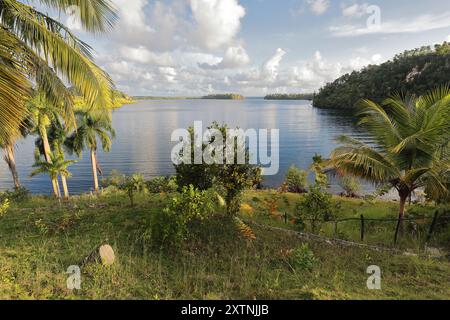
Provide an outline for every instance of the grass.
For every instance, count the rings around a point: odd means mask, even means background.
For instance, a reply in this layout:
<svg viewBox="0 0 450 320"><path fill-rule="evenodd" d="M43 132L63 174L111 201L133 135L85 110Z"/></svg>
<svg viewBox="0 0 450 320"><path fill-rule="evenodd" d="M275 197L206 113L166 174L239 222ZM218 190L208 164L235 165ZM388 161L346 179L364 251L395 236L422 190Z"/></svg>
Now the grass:
<svg viewBox="0 0 450 320"><path fill-rule="evenodd" d="M307 243L307 251L313 255L299 258L308 260L309 268L300 267L288 252L303 247L305 242L291 234L252 226L256 241L246 241L228 218L219 216L193 228L190 240L177 250L159 250L152 245L148 232L152 211L161 209L170 196L163 195L142 195L137 198L135 207L131 207L125 195L111 194L95 198L87 195L74 198L60 206L56 201L43 197L35 197L12 206L6 215L0 219L0 299L450 299L450 263L446 260L435 260L424 257L395 255L356 248L341 248L315 242ZM112 244L117 256L117 262L110 268L91 265L82 268L81 290L68 290L66 284L68 266L77 264L96 247L104 243ZM272 197L274 192L247 192L244 200L253 210L253 214L243 212L241 218L271 225L294 228L266 214L262 208L263 199ZM343 212L363 211L368 216L393 215L396 203L360 204L360 200L343 200ZM382 271L382 290L368 290L366 269L370 265L379 265ZM280 200L280 211L291 208L300 196L287 194L288 201ZM350 232L343 226L343 232Z"/></svg>

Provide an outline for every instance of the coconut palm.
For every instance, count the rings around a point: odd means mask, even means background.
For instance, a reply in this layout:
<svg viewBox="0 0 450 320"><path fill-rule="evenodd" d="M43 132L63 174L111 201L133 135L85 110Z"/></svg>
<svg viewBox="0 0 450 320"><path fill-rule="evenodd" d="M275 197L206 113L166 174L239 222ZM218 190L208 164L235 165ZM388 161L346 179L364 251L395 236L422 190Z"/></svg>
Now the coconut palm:
<svg viewBox="0 0 450 320"><path fill-rule="evenodd" d="M3 151L4 155L4 159L7 164L12 176L15 189L19 189L21 186L17 169L15 157L15 144L17 140L26 137L30 132L32 125L29 118L23 120L21 125L20 130L14 130L10 131L5 135L0 135L0 147Z"/></svg>
<svg viewBox="0 0 450 320"><path fill-rule="evenodd" d="M76 112L79 120L79 124L77 129L69 139L71 142L72 149L81 157L83 150L88 149L90 150L90 154L94 187L95 192L99 190L99 185L97 171L99 170L99 166L96 153L98 149L98 139L101 142L102 148L105 152L109 152L112 144L112 141L115 137L115 132L112 126L111 118L109 114L95 114L85 111Z"/></svg>
<svg viewBox="0 0 450 320"><path fill-rule="evenodd" d="M361 102L362 111L360 125L365 127L373 139L375 146L369 145L355 139L344 136L337 140L342 144L332 153L330 162L340 173L354 175L378 184L388 183L398 191L400 203L397 231L401 228L407 201L416 189L425 188L436 194L445 195L448 191L441 173L449 171L449 149L444 147L448 142L450 135L450 88L446 86L437 89L421 97L409 96L403 97L399 93L384 101L382 105L366 100Z"/></svg>
<svg viewBox="0 0 450 320"><path fill-rule="evenodd" d="M4 159L7 164L12 176L15 189L19 189L21 185L20 182L19 177L16 166L15 155L15 151L14 142L10 140L12 139L5 140L0 137L0 147L3 151L4 155Z"/></svg>
<svg viewBox="0 0 450 320"><path fill-rule="evenodd" d="M36 145L37 152L44 157L47 162L51 162L50 155L55 154L59 155L64 158L64 148L67 142L67 131L65 127L60 118L56 114L52 118L50 125L46 129L46 143L40 134L35 143ZM64 198L69 198L69 191L67 183L67 177L61 174L61 181L64 193ZM50 150L46 150L46 148L50 148ZM47 153L50 156L46 157ZM68 151L71 152L70 148Z"/></svg>
<svg viewBox="0 0 450 320"><path fill-rule="evenodd" d="M58 107L61 115L67 120L74 120L73 113L73 96L66 86L66 82L76 88L85 99L90 108L104 108L112 105L111 98L112 82L107 74L93 63L91 47L78 39L66 26L42 12L38 11L32 6L16 0L0 0L0 136L5 140L10 138L9 134L18 128L27 112L25 104L32 94L32 87L43 94L52 105ZM110 0L29 0L54 10L64 12L74 6L78 7L76 11L81 24L86 31L97 33L108 31L112 26L117 17Z"/></svg>
<svg viewBox="0 0 450 320"><path fill-rule="evenodd" d="M66 177L70 177L71 173L68 171L68 167L77 161L71 160L65 160L63 156L58 154L59 155L55 155L51 154L51 162L44 160L37 159L37 160L33 166L33 168L38 168L31 173L31 177L41 174L48 174L52 182L53 181L57 180L59 175ZM55 184L51 184L53 185L53 191L56 198L61 198L61 194L59 189Z"/></svg>
<svg viewBox="0 0 450 320"><path fill-rule="evenodd" d="M29 111L30 117L32 119L34 128L34 132L39 137L36 142L37 150L38 154L42 154L46 162L51 163L52 156L52 152L48 135L48 128L51 124L53 122L59 119L58 108L54 108L46 99L42 93L37 92L33 98L27 102L27 107ZM56 178L52 179L52 183L55 189L60 189L57 175Z"/></svg>

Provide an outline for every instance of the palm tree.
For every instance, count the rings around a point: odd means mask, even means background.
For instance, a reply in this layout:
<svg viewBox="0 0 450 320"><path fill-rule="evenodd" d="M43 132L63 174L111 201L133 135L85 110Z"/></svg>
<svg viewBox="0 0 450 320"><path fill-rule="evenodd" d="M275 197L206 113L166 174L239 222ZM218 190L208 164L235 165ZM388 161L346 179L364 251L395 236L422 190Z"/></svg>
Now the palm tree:
<svg viewBox="0 0 450 320"><path fill-rule="evenodd" d="M79 124L77 129L70 138L72 149L81 157L83 149L89 148L90 152L94 187L95 192L99 190L99 185L97 171L99 170L99 166L96 154L98 147L98 142L97 138L101 141L102 149L106 152L110 152L112 141L115 137L115 132L112 126L111 118L109 114L95 114L81 110L77 115L79 119Z"/></svg>
<svg viewBox="0 0 450 320"><path fill-rule="evenodd" d="M20 130L14 130L9 132L5 135L0 135L0 147L3 151L4 155L4 159L7 164L12 176L15 190L19 189L21 186L19 175L17 171L15 156L15 144L18 139L26 137L30 132L31 126L30 119L28 118L23 120L21 126Z"/></svg>
<svg viewBox="0 0 450 320"><path fill-rule="evenodd" d="M17 171L15 157L15 151L14 142L10 140L12 139L4 140L3 140L0 135L0 148L3 150L4 154L4 159L7 164L12 176L15 189L19 189L21 186L18 173Z"/></svg>
<svg viewBox="0 0 450 320"><path fill-rule="evenodd" d="M59 155L51 155L51 162L44 160L37 159L36 163L33 166L33 168L38 168L31 173L32 177L39 174L48 174L51 180L56 181L59 175L66 177L70 177L71 173L68 171L68 167L77 161L71 160L65 160L63 156ZM60 190L53 182L53 191L56 198L61 198Z"/></svg>
<svg viewBox="0 0 450 320"><path fill-rule="evenodd" d="M47 100L54 106L58 106L60 113L66 121L73 120L73 96L67 87L66 83L76 88L85 99L89 107L95 109L103 108L112 106L111 96L112 82L108 75L93 63L92 50L88 45L78 39L66 26L42 12L37 11L34 7L17 0L0 0L0 135L3 140L10 139L9 134L19 128L22 120L28 112L24 102L30 99L33 87L44 95ZM77 6L81 23L86 31L97 33L108 31L113 25L117 17L110 0L30 0L62 13L72 6Z"/></svg>
<svg viewBox="0 0 450 320"><path fill-rule="evenodd" d="M450 89L448 85L434 90L421 97L410 96L402 97L399 93L384 101L382 106L367 100L361 102L362 108L360 125L365 127L373 139L375 146L369 145L352 138L344 136L337 140L342 144L331 155L330 164L341 173L357 176L378 184L388 183L397 190L400 201L399 215L396 236L403 220L407 201L416 189L425 188L431 192L443 195L448 192L442 173L450 171L449 150L445 147L450 137Z"/></svg>
<svg viewBox="0 0 450 320"><path fill-rule="evenodd" d="M39 154L43 154L45 161L51 164L52 160L52 153L50 143L48 137L48 128L52 122L56 121L59 117L57 108L53 108L48 102L43 94L38 92L32 99L27 102L27 106L32 119L33 119L34 129L35 132L39 137L36 142L37 148ZM52 184L54 188L60 190L58 179L58 175L54 178L52 178Z"/></svg>

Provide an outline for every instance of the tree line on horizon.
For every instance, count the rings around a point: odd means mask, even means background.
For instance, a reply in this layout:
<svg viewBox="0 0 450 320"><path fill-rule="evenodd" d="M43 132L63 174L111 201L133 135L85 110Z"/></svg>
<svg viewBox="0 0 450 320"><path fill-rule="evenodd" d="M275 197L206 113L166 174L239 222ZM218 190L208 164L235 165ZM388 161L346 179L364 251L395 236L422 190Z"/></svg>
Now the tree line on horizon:
<svg viewBox="0 0 450 320"><path fill-rule="evenodd" d="M313 102L314 107L328 109L352 109L356 108L358 102L362 99L368 99L380 103L387 97L393 94L398 93L404 94L408 93L412 93L418 96L422 95L435 88L450 83L450 43L445 42L442 44L438 44L433 47L429 46L425 46L417 49L409 50L395 56L392 60L379 65L370 65L361 70L346 74L331 83L326 84L315 96Z"/></svg>

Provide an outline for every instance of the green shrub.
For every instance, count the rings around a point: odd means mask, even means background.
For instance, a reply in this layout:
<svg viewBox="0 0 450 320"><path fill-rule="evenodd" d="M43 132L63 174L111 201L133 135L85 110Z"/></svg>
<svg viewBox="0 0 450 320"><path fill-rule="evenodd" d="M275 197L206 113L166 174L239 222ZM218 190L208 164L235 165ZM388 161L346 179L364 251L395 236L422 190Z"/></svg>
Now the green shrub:
<svg viewBox="0 0 450 320"><path fill-rule="evenodd" d="M134 206L134 202L135 194L146 191L146 184L142 175L140 174L134 174L131 176L127 176L121 173L117 170L112 170L110 176L102 181L103 188L105 188L103 192L106 194L112 194L118 191L124 191L128 196L130 200L131 206Z"/></svg>
<svg viewBox="0 0 450 320"><path fill-rule="evenodd" d="M321 226L324 221L330 221L333 216L332 212L333 210L332 199L332 195L328 193L323 191L319 186L311 186L309 193L305 195L303 199L298 202L296 209L297 214L296 218L298 222L298 226L303 226L309 224L311 228L312 232L316 233Z"/></svg>
<svg viewBox="0 0 450 320"><path fill-rule="evenodd" d="M305 193L307 190L307 178L308 174L305 170L301 170L295 166L291 166L286 173L285 182L287 188L287 192L298 193Z"/></svg>
<svg viewBox="0 0 450 320"><path fill-rule="evenodd" d="M150 193L173 193L177 191L178 187L177 182L175 177L156 177L146 182L146 184L147 188Z"/></svg>
<svg viewBox="0 0 450 320"><path fill-rule="evenodd" d="M0 218L4 217L8 209L9 209L10 203L8 199L5 199L1 201L0 206Z"/></svg>
<svg viewBox="0 0 450 320"><path fill-rule="evenodd" d="M179 245L189 236L189 224L194 221L203 221L213 213L215 209L215 199L217 199L213 191L202 191L191 186L187 187L183 187L182 191L174 196L170 204L162 210L155 211L152 216L151 227L151 237L153 242L159 245Z"/></svg>
<svg viewBox="0 0 450 320"><path fill-rule="evenodd" d="M359 193L362 189L361 185L357 179L351 176L345 175L339 179L339 184L341 188L345 191L345 195L348 197L357 197L358 191Z"/></svg>
<svg viewBox="0 0 450 320"><path fill-rule="evenodd" d="M246 164L208 164L203 161L202 164L194 164L194 135L193 128L190 128L191 138L191 160L192 164L180 164L175 166L177 182L179 189L191 185L201 190L208 190L214 186L224 189L224 196L227 208L228 215L235 215L239 212L242 192L246 189L253 188L261 185L261 169L253 165L248 164L250 156L248 148L244 145L238 145L238 139L235 138L234 158L237 159L239 149L245 151ZM215 122L207 129L214 129L220 131L223 139L223 154L227 155L227 133L228 127L225 125L222 126ZM180 158L184 158L183 149L180 153ZM207 148L207 144L203 144L203 151ZM215 138L211 138L211 143L213 143Z"/></svg>
<svg viewBox="0 0 450 320"><path fill-rule="evenodd" d="M18 202L22 202L26 200L30 197L30 193L29 190L24 187L20 187L11 191L10 190L0 193L0 202L2 202L7 199L11 202L15 203Z"/></svg>
<svg viewBox="0 0 450 320"><path fill-rule="evenodd" d="M293 272L307 271L311 271L316 264L317 260L313 252L309 247L308 244L304 244L299 247L295 248L289 258L289 264Z"/></svg>
<svg viewBox="0 0 450 320"><path fill-rule="evenodd" d="M143 176L139 174L134 174L131 176L126 178L125 180L120 187L120 189L124 190L127 194L130 200L131 206L134 206L134 200L135 194L141 192L145 191L146 188Z"/></svg>
<svg viewBox="0 0 450 320"><path fill-rule="evenodd" d="M114 170L113 169L108 177L108 178L102 180L102 186L105 188L109 188L107 187L113 186L117 188L120 188L124 183L126 179L126 176L119 171L115 169Z"/></svg>

